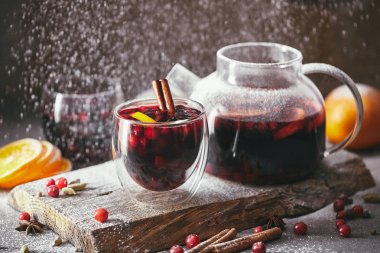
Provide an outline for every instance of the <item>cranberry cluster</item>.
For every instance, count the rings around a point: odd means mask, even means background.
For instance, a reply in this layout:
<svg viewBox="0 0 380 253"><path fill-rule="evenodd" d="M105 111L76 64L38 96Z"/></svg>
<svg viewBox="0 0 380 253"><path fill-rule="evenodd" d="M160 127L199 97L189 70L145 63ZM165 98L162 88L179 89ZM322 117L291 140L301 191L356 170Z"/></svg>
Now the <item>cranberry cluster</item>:
<svg viewBox="0 0 380 253"><path fill-rule="evenodd" d="M333 208L336 213L336 227L339 232L340 236L345 237L349 237L351 233L351 229L349 225L345 223L347 219L348 220L362 217L363 218L369 218L370 216L369 212L366 210L360 205L355 205L351 208L345 209L345 206L353 203L352 199L347 197L347 195L343 194L341 194L338 199L334 201Z"/></svg>
<svg viewBox="0 0 380 253"><path fill-rule="evenodd" d="M59 195L60 189L62 189L68 186L68 182L66 178L62 177L61 177L56 180L52 178L48 179L46 183L47 191L47 195L50 197L56 198L60 196ZM98 221L99 222L105 222L108 218L109 213L106 209L102 208L98 208L95 212L94 215L94 219ZM30 216L27 212L24 212L20 213L19 218L21 220L30 220Z"/></svg>
<svg viewBox="0 0 380 253"><path fill-rule="evenodd" d="M63 177L56 179L55 181L53 178L49 179L48 180L46 184L48 197L49 196L55 198L57 198L59 195L59 190L64 188L67 187L68 183L67 184L67 179Z"/></svg>

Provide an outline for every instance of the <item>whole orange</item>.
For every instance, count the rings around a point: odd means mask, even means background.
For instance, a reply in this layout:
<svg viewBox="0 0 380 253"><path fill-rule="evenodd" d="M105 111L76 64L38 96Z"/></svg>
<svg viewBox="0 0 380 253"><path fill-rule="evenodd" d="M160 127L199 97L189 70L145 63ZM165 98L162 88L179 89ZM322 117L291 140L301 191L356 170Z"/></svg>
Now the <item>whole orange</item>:
<svg viewBox="0 0 380 253"><path fill-rule="evenodd" d="M331 143L336 143L340 142L346 138L352 130L355 124L357 112L355 101L353 96L346 86L340 86L327 95L325 102L326 110L326 136ZM362 84L356 84L362 97L364 112L362 126L356 139L346 147L349 149L363 149L368 148L380 143L380 90L374 88L370 86Z"/></svg>

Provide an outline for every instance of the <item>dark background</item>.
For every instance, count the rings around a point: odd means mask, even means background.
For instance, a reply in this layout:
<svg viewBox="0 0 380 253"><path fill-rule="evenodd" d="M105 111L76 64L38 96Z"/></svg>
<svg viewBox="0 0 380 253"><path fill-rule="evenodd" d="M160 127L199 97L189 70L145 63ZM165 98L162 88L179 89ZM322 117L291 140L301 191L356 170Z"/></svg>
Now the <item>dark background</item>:
<svg viewBox="0 0 380 253"><path fill-rule="evenodd" d="M332 64L347 72L356 81L380 87L380 1L371 0L359 1L289 1L245 0L238 1L222 0L204 0L182 1L178 0L138 1L117 0L99 1L35 0L0 0L0 144L25 136L41 136L37 111L41 88L47 81L51 73L72 76L77 69L85 76L107 76L119 79L122 84L126 98L131 98L149 86L151 80L164 76L176 62L180 63L202 77L215 70L215 54L217 49L228 44L247 41L268 41L286 44L302 50L305 62L323 62ZM338 84L329 78L313 77L324 94Z"/></svg>

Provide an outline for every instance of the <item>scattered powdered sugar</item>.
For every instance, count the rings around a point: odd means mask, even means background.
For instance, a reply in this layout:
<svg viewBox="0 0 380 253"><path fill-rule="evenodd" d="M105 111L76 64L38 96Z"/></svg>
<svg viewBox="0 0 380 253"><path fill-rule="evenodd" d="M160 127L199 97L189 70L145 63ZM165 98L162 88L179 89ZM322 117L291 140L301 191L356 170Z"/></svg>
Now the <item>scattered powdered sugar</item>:
<svg viewBox="0 0 380 253"><path fill-rule="evenodd" d="M374 0L362 1L357 0L347 1L265 1L261 0L229 1L204 0L180 2L171 0L157 1L102 0L98 1L84 0L71 1L63 0L26 0L22 6L19 22L15 24L10 24L10 30L20 38L11 51L16 63L7 67L7 71L14 81L0 97L0 108L11 94L18 94L17 102L21 104L21 111L16 112L21 122L32 107L35 112L39 108L41 99L40 94L43 85L58 82L61 88L73 91L88 89L97 90L96 83L100 85L106 81L115 80L122 84L126 98L130 98L149 87L151 80L164 76L175 63L179 62L202 77L215 70L215 54L217 49L225 45L245 41L270 41L282 43L299 48L303 53L306 61L316 61L320 59L342 65L355 59L355 68L372 57L379 57L369 50L372 41L361 37L360 31L379 14L376 8L370 15L364 11L376 6ZM380 247L378 242L367 236L366 231L369 226L379 223L379 216L373 219L352 221L355 228L353 239L343 240L336 233L330 206L300 219L310 219L312 231L307 237L295 237L290 228L285 232L281 240L268 244L268 252L339 252L349 249L364 252L375 252ZM1 252L17 252L23 244L28 244L30 249L37 252L71 252L75 250L67 243L53 249L50 245L56 235L51 231L33 236L27 236L14 230L17 213L5 204L5 197L0 196L0 242ZM1 131L0 137L2 141L18 138L24 130L28 134L34 131L35 126L12 123L12 132ZM318 51L326 43L323 31L337 31L332 50L325 52ZM377 71L374 76L371 80L380 80L380 75ZM4 117L0 114L0 128L4 125ZM379 213L378 207L371 207L374 213ZM298 220L288 220L289 227ZM368 75L367 70L363 70L362 75ZM364 54L363 58L357 59L359 54ZM349 40L356 35L356 40Z"/></svg>
<svg viewBox="0 0 380 253"><path fill-rule="evenodd" d="M215 54L218 48L230 44L247 41L271 41L290 45L300 49L307 61L317 61L322 53L318 51L323 41L323 32L331 30L343 30L335 35L338 42L350 38L372 18L365 11L375 5L373 0L363 2L358 0L337 2L315 1L308 3L301 1L264 1L260 0L230 1L203 0L178 3L172 0L156 1L142 1L112 0L104 1L26 0L22 5L18 23L10 24L10 32L20 39L11 50L15 63L8 66L6 70L15 80L4 92L22 94L18 99L22 106L23 111L39 108L41 86L49 84L57 84L62 90L79 91L97 90L103 82L121 82L126 98L131 98L150 86L151 80L165 76L177 61L201 76L205 76L215 70ZM360 46L348 47L346 43L335 50L351 58L368 47L368 42L360 40ZM332 54L327 61L338 60ZM346 22L351 18L354 22ZM20 114L20 120L25 115Z"/></svg>

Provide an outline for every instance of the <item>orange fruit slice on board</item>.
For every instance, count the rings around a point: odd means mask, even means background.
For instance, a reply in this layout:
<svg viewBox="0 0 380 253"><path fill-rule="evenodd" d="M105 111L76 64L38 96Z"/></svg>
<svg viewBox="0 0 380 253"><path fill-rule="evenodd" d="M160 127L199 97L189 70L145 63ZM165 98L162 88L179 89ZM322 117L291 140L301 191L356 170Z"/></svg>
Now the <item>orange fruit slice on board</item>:
<svg viewBox="0 0 380 253"><path fill-rule="evenodd" d="M44 175L44 177L48 177L56 175L62 173L67 172L72 170L72 164L70 160L63 158L62 158L60 167L57 169L53 170L50 172Z"/></svg>
<svg viewBox="0 0 380 253"><path fill-rule="evenodd" d="M61 159L62 159L60 150L51 144L46 142L42 142L43 145L46 145L46 151L50 153L45 153L42 160L42 158L34 165L32 169L23 173L12 178L12 183L14 186L20 184L32 181L49 176L52 171L59 171L61 166Z"/></svg>
<svg viewBox="0 0 380 253"><path fill-rule="evenodd" d="M59 157L55 158L60 160L60 152L55 146L48 142L42 140L42 150L41 155L37 158L35 162L21 170L14 172L10 177L5 180L0 181L0 187L5 188L11 188L17 185L31 181L41 178L40 171L43 167L47 163L54 158L56 152L59 152Z"/></svg>
<svg viewBox="0 0 380 253"><path fill-rule="evenodd" d="M41 141L41 142L43 149L43 154L38 160L35 165L36 167L40 167L48 163L54 157L57 150L59 151L54 145L49 142L45 141Z"/></svg>
<svg viewBox="0 0 380 253"><path fill-rule="evenodd" d="M70 161L62 158L60 150L52 144L46 141L39 142L39 141L32 139L24 139L9 144L0 149L0 188L11 188L20 184L66 172L72 170L72 165Z"/></svg>
<svg viewBox="0 0 380 253"><path fill-rule="evenodd" d="M10 143L0 149L0 188L1 186L1 182L11 179L14 174L25 170L29 170L43 154L43 148L42 144L37 140L31 139L27 138L29 139L24 139Z"/></svg>
<svg viewBox="0 0 380 253"><path fill-rule="evenodd" d="M39 168L38 173L40 177L45 177L45 174L49 174L53 171L58 170L60 170L62 157L61 154L60 150L54 146L53 155L50 160L49 160Z"/></svg>

